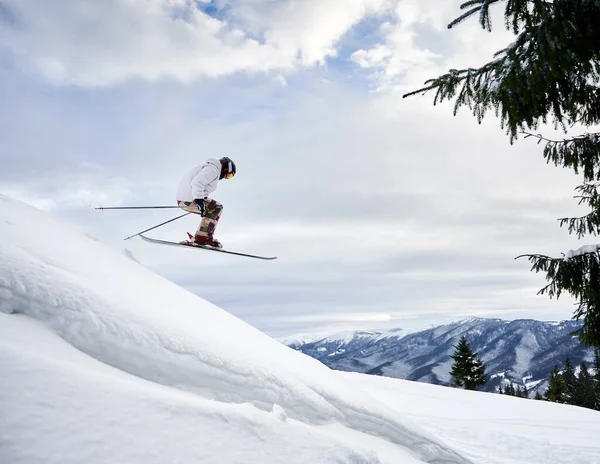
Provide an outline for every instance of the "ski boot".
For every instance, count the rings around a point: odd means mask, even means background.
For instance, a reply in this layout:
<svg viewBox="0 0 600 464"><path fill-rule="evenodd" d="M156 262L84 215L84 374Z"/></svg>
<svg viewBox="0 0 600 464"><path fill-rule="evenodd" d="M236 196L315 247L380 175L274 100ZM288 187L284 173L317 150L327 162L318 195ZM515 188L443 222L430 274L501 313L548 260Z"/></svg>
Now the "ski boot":
<svg viewBox="0 0 600 464"><path fill-rule="evenodd" d="M208 246L219 249L222 248L222 244L217 240L215 239L210 235L201 235L195 234L193 242L197 245Z"/></svg>

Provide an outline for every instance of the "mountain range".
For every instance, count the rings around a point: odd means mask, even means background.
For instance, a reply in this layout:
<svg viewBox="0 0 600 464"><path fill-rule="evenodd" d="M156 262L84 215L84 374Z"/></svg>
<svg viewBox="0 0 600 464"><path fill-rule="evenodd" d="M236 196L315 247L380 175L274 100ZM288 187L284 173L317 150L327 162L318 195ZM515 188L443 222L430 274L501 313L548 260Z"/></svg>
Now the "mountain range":
<svg viewBox="0 0 600 464"><path fill-rule="evenodd" d="M486 365L486 373L490 380L482 390L497 391L499 385L505 386L508 382L526 387L532 396L537 391L543 394L547 386L547 380L555 364L562 367L567 356L576 367L583 361L592 368L593 350L582 345L572 332L581 327L581 322L572 320L551 322L526 319L509 321L499 319L471 318L413 333L405 333L401 328L383 332L361 331L343 333L316 340L298 339L283 340L283 343L320 361L335 370L364 373L449 386L451 380L450 371L453 361L450 357L460 337L465 335L471 348Z"/></svg>

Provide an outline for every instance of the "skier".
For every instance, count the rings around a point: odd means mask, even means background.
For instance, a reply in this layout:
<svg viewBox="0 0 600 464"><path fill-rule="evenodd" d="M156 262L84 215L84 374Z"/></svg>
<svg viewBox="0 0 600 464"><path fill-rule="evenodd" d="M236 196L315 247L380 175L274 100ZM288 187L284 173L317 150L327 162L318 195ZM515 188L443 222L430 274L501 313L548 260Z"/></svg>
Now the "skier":
<svg viewBox="0 0 600 464"><path fill-rule="evenodd" d="M201 215L202 219L192 241L184 241L179 243L190 245L206 245L217 248L222 248L221 244L213 235L222 212L223 205L208 196L215 191L219 180L232 178L236 172L236 166L230 158L224 157L219 160L210 158L202 165L198 165L190 170L181 181L177 191L177 205L183 209L192 213Z"/></svg>

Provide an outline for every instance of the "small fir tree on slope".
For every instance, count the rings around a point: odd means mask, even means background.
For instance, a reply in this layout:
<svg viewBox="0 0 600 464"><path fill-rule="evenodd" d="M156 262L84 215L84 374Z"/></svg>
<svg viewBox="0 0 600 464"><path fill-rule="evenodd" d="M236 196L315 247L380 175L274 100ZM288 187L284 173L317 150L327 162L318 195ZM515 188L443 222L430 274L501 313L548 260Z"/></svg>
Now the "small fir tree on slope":
<svg viewBox="0 0 600 464"><path fill-rule="evenodd" d="M549 385L545 393L544 398L549 401L554 402L561 403L565 403L565 385L563 377L559 370L558 366L556 364L550 376Z"/></svg>
<svg viewBox="0 0 600 464"><path fill-rule="evenodd" d="M505 394L509 396L515 396L516 392L514 386L512 382L509 382L507 386L505 388Z"/></svg>
<svg viewBox="0 0 600 464"><path fill-rule="evenodd" d="M600 0L470 0L460 5L465 12L447 27L451 28L472 16L477 16L482 27L491 32L490 7L501 4L505 6L505 26L516 35L514 42L498 52L490 62L479 68L451 69L444 75L426 82L425 87L404 96L435 90L434 104L447 100L455 102L454 113L461 107L468 106L480 123L489 110L497 114L512 143L520 132L535 130L542 124L551 122L565 131L577 125L589 129L600 123ZM548 283L539 293L558 298L564 291L572 295L579 301L572 317L583 320L583 326L578 332L581 341L588 345L600 347L600 245L591 245L559 258L536 254L525 255L536 272L545 272ZM579 202L589 207L591 212L580 218L561 218L559 223L580 238L587 234L599 235L600 229L600 133L591 131L561 140L550 140L540 135L526 134L537 138L539 143L544 143L543 155L547 162L570 169L583 176L583 184L577 187Z"/></svg>
<svg viewBox="0 0 600 464"><path fill-rule="evenodd" d="M575 393L576 384L577 380L574 367L569 358L567 356L565 362L565 367L562 373L562 376L565 388L564 401L562 402L569 404L576 404Z"/></svg>
<svg viewBox="0 0 600 464"><path fill-rule="evenodd" d="M521 391L521 397L524 398L529 398L529 391L525 382L524 380L523 383L523 388Z"/></svg>
<svg viewBox="0 0 600 464"><path fill-rule="evenodd" d="M516 390L513 383L509 381L505 388L503 393L506 395L524 398L529 398L529 392L525 383L524 382L522 390L520 385L517 385ZM501 387L499 392L502 393Z"/></svg>
<svg viewBox="0 0 600 464"><path fill-rule="evenodd" d="M467 390L474 390L478 387L486 384L488 380L485 374L485 366L483 362L476 358L477 354L472 352L466 338L463 334L455 347L455 351L451 358L455 361L451 370L451 375L453 378L453 385L459 387L463 387Z"/></svg>
<svg viewBox="0 0 600 464"><path fill-rule="evenodd" d="M565 360L565 368L561 373L556 365L550 376L549 385L544 397L549 401L568 404L582 407L590 409L598 409L597 405L599 400L596 381L589 371L586 363L582 361L579 371L577 375L573 366L568 357Z"/></svg>
<svg viewBox="0 0 600 464"><path fill-rule="evenodd" d="M574 404L589 409L596 409L596 404L597 400L596 395L594 379L589 372L586 363L582 360L580 367L575 386Z"/></svg>

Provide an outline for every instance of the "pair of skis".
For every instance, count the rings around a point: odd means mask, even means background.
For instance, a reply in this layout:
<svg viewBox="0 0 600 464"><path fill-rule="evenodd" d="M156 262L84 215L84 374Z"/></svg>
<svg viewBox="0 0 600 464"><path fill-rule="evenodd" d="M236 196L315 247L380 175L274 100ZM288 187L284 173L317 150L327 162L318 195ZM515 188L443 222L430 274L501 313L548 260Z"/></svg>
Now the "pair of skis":
<svg viewBox="0 0 600 464"><path fill-rule="evenodd" d="M139 234L140 237L147 242L162 245L174 246L181 247L201 249L213 251L228 254L252 258L264 260L273 260L277 257L268 257L226 250L219 248L212 247L204 245L200 245L191 243L181 243L162 240L152 238Z"/></svg>
<svg viewBox="0 0 600 464"><path fill-rule="evenodd" d="M265 260L273 260L278 257L269 257L226 250L205 245L201 245L190 242L181 243L156 239L148 237L143 234L193 213L187 212L186 213L145 230L125 238L125 241L138 236L149 243L162 245L200 249L251 258ZM101 210L121 210L144 209L169 209L180 208L177 206L144 206L142 207L100 207L94 209Z"/></svg>

